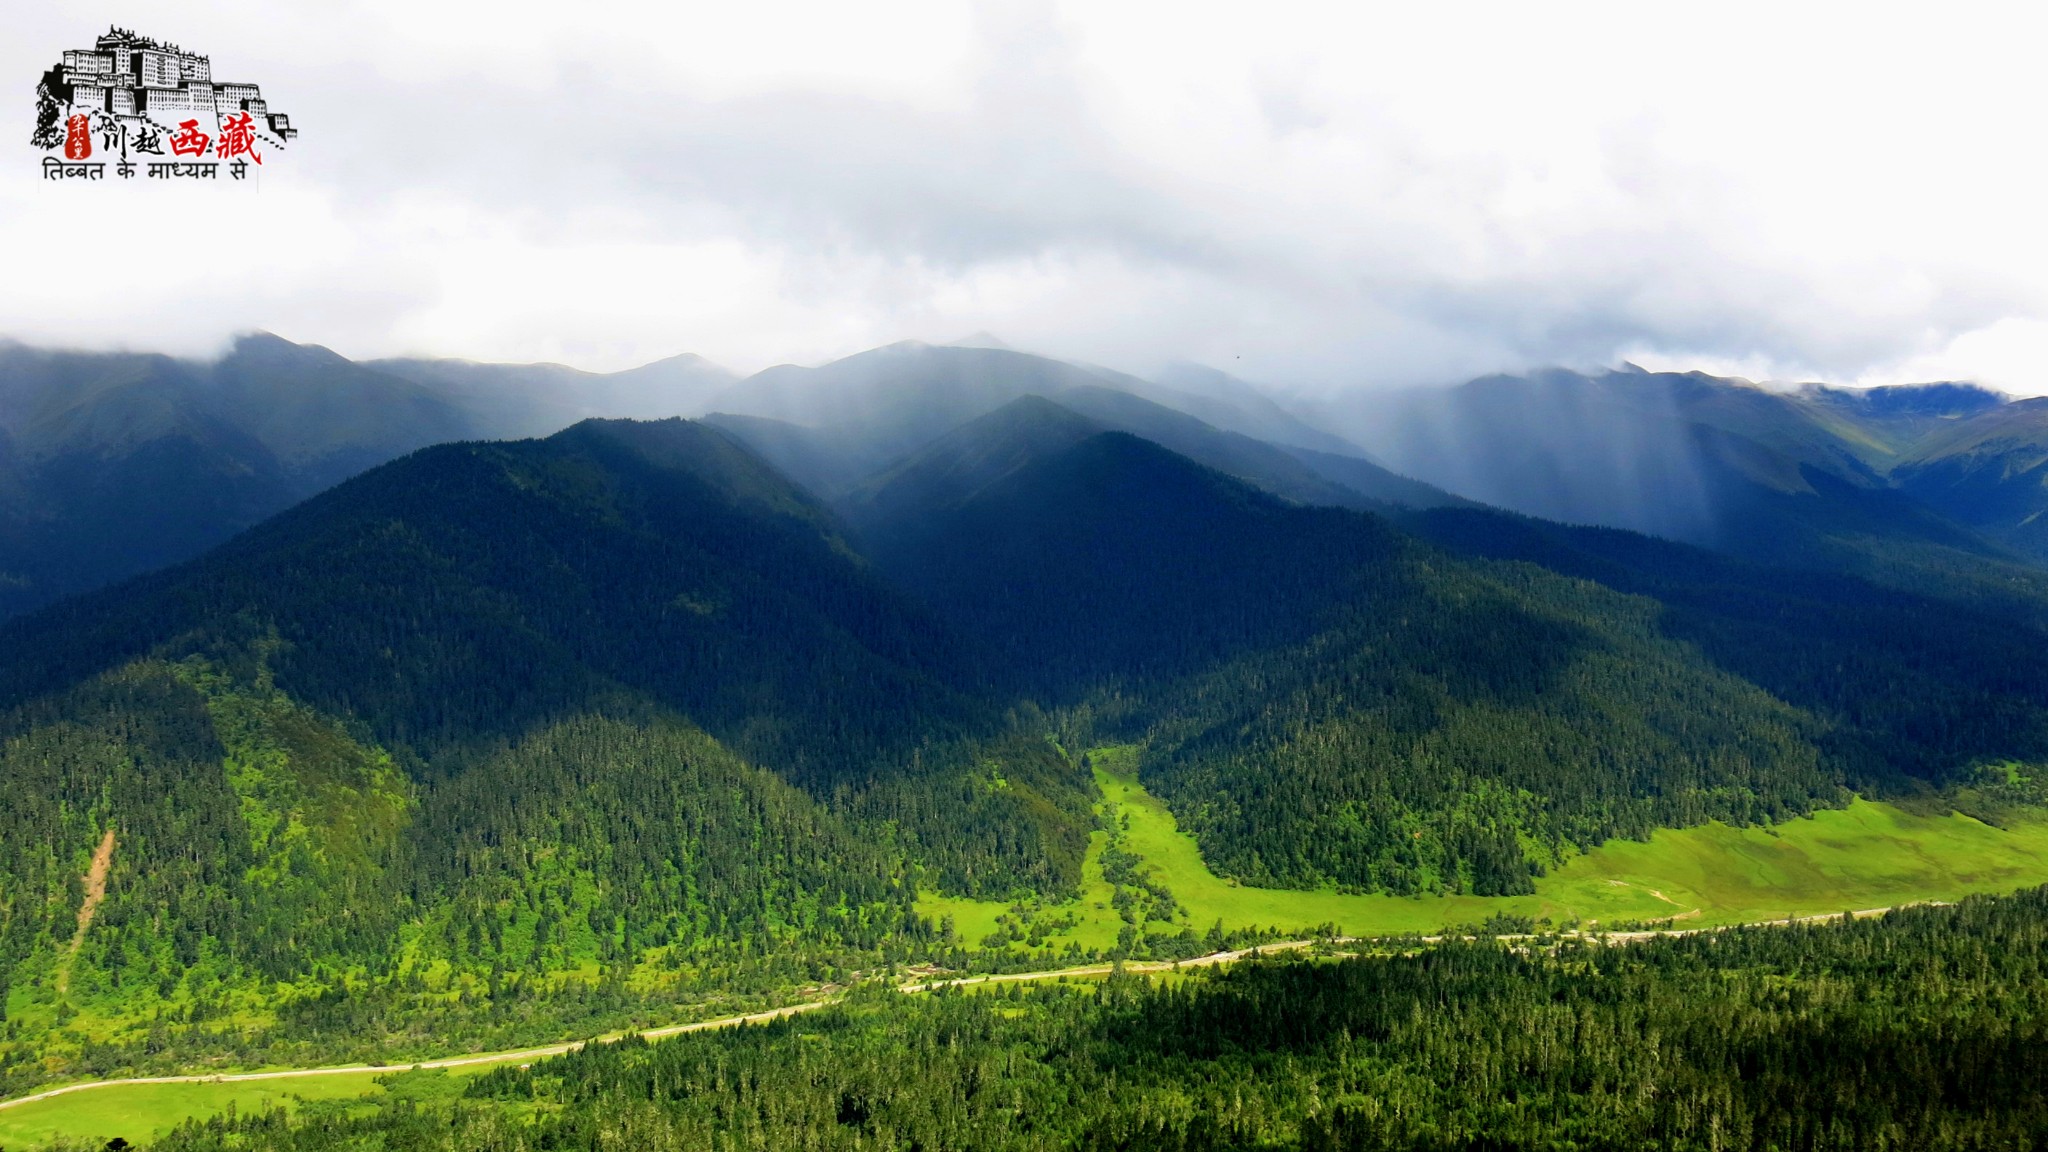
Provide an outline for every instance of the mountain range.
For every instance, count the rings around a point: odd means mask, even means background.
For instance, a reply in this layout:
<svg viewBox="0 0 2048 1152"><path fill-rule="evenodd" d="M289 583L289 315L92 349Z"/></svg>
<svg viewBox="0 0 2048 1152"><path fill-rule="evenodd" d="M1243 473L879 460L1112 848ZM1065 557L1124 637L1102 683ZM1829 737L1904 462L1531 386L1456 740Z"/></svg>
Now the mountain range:
<svg viewBox="0 0 2048 1152"><path fill-rule="evenodd" d="M1560 370L1485 378L1451 389L1353 398L1323 415L1390 467L1482 503L1557 521L1625 528L1693 543L1772 564L1840 569L1923 591L2001 600L2001 586L2021 585L2038 594L2040 513L2048 507L2041 401L2008 397L1973 385L1948 383L1855 390L1814 385L1774 390L1698 373L1652 373L1631 369L1592 375Z"/></svg>
<svg viewBox="0 0 2048 1152"><path fill-rule="evenodd" d="M688 357L604 377L553 366L350 360L255 336L215 363L0 349L0 476L14 613L0 633L0 994L12 1037L54 1038L84 1003L139 1057L167 1013L183 1013L182 1045L228 1043L204 1019L262 1005L281 1044L395 1028L562 1028L683 983L758 990L961 947L919 900L1073 901L1104 835L1087 750L1123 747L1217 874L1243 885L1357 893L1511 895L1603 840L1704 823L1769 825L1863 796L1960 806L2048 756L2048 572L2033 545L2044 443L2038 405L1958 384L1859 392L1632 372L1501 377L1307 420L1223 374L1183 367L1153 382L994 347L904 345L739 380ZM117 843L102 903L86 906L79 879L96 845ZM0 1078L28 1078L21 1045L0 1045Z"/></svg>

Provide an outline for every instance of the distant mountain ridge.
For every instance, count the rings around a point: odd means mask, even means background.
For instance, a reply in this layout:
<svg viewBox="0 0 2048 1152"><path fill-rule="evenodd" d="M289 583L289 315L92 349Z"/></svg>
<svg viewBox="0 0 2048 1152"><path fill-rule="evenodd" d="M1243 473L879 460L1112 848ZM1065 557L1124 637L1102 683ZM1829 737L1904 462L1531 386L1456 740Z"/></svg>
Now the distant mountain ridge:
<svg viewBox="0 0 2048 1152"><path fill-rule="evenodd" d="M1976 414L1936 429L1916 441L1893 466L1891 475L1900 488L1926 505L2034 559L2048 559L2048 398L2031 398L1981 410Z"/></svg>
<svg viewBox="0 0 2048 1152"><path fill-rule="evenodd" d="M435 390L467 415L475 436L502 439L549 435L580 420L591 418L659 419L702 414L707 400L737 381L737 375L695 354L686 353L622 371L599 374L552 363L506 364L447 359L403 358L369 361L366 366L417 382Z"/></svg>
<svg viewBox="0 0 2048 1152"><path fill-rule="evenodd" d="M1173 365L1153 380L1013 350L984 333L950 346L899 342L814 367L776 366L743 378L687 353L623 372L592 373L556 364L496 364L411 358L354 363L327 350L254 334L210 365L141 354L78 355L0 343L0 618L127 575L181 560L348 476L432 442L546 436L585 418L708 416L827 504L916 455L956 428L1025 397L1043 397L1104 429L1129 432L1294 502L1380 510L1486 504L1558 521L1630 528L1770 563L1850 571L1922 592L1946 585L1957 595L2020 613L2048 600L2048 426L2039 405L1959 382L1860 390L1814 385L1779 391L1697 373L1547 371L1486 378L1439 392L1357 398L1300 415L1249 383L1200 365Z"/></svg>
<svg viewBox="0 0 2048 1152"><path fill-rule="evenodd" d="M584 373L561 365L489 365L458 361L397 360L355 363L326 349L260 333L240 337L220 359L201 363L152 354L48 351L0 341L0 618L124 577L189 558L288 506L379 464L433 443L549 435L589 416L673 416L736 378L700 357L683 355L615 374Z"/></svg>
<svg viewBox="0 0 2048 1152"><path fill-rule="evenodd" d="M460 412L416 384L358 366L326 350L255 335L241 340L219 362L195 364L157 355L44 352L18 345L0 347L0 609L0 617L139 571L182 560L306 496L407 450L467 435L470 426Z"/></svg>
<svg viewBox="0 0 2048 1152"><path fill-rule="evenodd" d="M844 500L857 480L910 460L956 429L1029 398L1046 400L1107 430L1127 431L1296 502L1346 507L1429 506L1458 502L1458 497L1390 472L1338 437L1317 434L1267 401L1269 412L1248 414L1249 403L1213 403L1121 374L1000 348L935 346L912 343L893 345L813 369L774 368L740 382L718 399L710 420L734 432L827 500ZM1345 457L1260 438L1244 429L1270 430L1276 427L1290 440L1347 449ZM1250 386L1213 374L1229 387L1249 392Z"/></svg>
<svg viewBox="0 0 2048 1152"><path fill-rule="evenodd" d="M272 514L365 469L431 443L550 435L583 419L695 416L713 411L802 484L830 498L953 426L1026 394L1066 396L1064 402L1300 499L1323 502L1449 498L1378 475L1371 463L1342 465L1342 480L1277 443L1359 451L1301 424L1241 381L1205 379L1202 396L1112 372L988 346L894 345L815 368L772 368L745 379L690 353L619 372L593 373L558 364L499 364L411 357L354 363L328 350L260 333L243 337L217 362L191 362L153 355L51 352L0 342L0 618L127 576L186 559Z"/></svg>
<svg viewBox="0 0 2048 1152"><path fill-rule="evenodd" d="M1362 399L1332 407L1325 416L1400 471L1481 503L1560 522L1624 528L1697 544L1769 563L1850 571L1919 591L1939 590L1985 602L2009 600L2002 589L2024 587L2022 600L2039 601L2048 547L2037 512L2048 506L2036 467L2048 442L2048 428L2032 416L2041 406L1972 385L1948 383L1855 390L1815 385L1780 391L1702 373L1650 373L1637 370L1590 374L1554 369L1517 376L1493 376L1446 390Z"/></svg>
<svg viewBox="0 0 2048 1152"><path fill-rule="evenodd" d="M1111 370L988 345L930 345L908 340L814 367L777 366L738 382L712 400L712 411L773 419L855 435L867 445L874 464L900 458L949 429L1026 395L1046 396L1081 411L1089 402L1071 396L1091 392L1129 396L1200 421L1217 431L1267 443L1364 457L1365 451L1338 436L1310 427L1248 384L1212 370L1180 364L1154 382Z"/></svg>

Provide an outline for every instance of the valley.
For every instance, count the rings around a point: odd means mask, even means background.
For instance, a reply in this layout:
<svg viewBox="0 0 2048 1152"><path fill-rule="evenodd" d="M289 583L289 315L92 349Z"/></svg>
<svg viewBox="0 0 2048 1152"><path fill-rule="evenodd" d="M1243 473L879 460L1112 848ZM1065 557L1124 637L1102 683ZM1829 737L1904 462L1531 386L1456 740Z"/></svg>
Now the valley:
<svg viewBox="0 0 2048 1152"><path fill-rule="evenodd" d="M2030 11L1514 5L748 4L16 6L5 38L22 121L0 205L11 293L0 298L0 1152L2048 1152L2048 236L2029 131L2048 98Z"/></svg>
<svg viewBox="0 0 2048 1152"><path fill-rule="evenodd" d="M1119 839L1144 874L1173 895L1178 914L1144 924L1150 934L1258 931L1288 938L1334 928L1334 934L1373 937L1467 929L1584 931L1711 927L1959 899L2048 883L2048 812L2028 812L2001 828L1958 813L1921 815L1866 798L1776 825L1742 828L1719 824L1656 831L1645 841L1615 839L1567 860L1535 881L1535 894L1501 897L1363 894L1250 887L1216 876L1170 812L1133 775L1134 749L1106 748L1091 753L1105 823L1128 822ZM937 919L950 918L962 940L980 943L1014 925L1042 925L1042 946L1055 955L1069 943L1092 949L1113 948L1125 923L1114 904L1118 887L1103 877L1102 856L1111 834L1099 830L1091 840L1081 897L1067 902L1018 904L919 894L919 912Z"/></svg>
<svg viewBox="0 0 2048 1152"><path fill-rule="evenodd" d="M1176 937L1193 936L1185 956L1209 964L1217 929L1233 938L1274 940L1286 950L1308 935L1401 938L1480 932L1617 933L1633 940L1645 931L1692 931L1751 923L1834 917L1844 911L1939 903L2048 883L2048 814L2027 814L1998 828L1958 813L1923 815L1866 799L1766 828L1717 825L1655 832L1646 842L1615 840L1571 858L1536 881L1536 893L1523 896L1397 896L1257 888L1216 876L1165 805L1137 780L1135 747L1106 745L1086 754L1101 797L1076 899L993 902L920 891L916 910L974 949L968 970L1003 972L995 980L1102 979L1109 965L1060 963L1080 953L1176 955ZM503 1052L301 1072L224 1069L194 1076L108 1086L0 1106L0 1147L67 1135L155 1135L186 1119L238 1110L381 1107L403 1099L453 1100L473 1077L497 1065L527 1063L574 1048L571 1042ZM787 1007L638 1031L649 1039L776 1018L827 1003L814 994ZM1127 855L1116 882L1105 874L1105 855ZM1127 932L1126 906L1139 909L1144 937ZM1132 963L1131 971L1170 971L1171 959ZM906 981L905 990L932 990L950 981Z"/></svg>
<svg viewBox="0 0 2048 1152"><path fill-rule="evenodd" d="M124 458L206 479L157 440L215 436L203 467L283 477L229 513L216 509L131 578L1 611L0 748L0 1095L144 1079L0 1109L0 1144L113 1132L170 1142L241 1123L223 1109L291 1108L290 1124L379 1124L527 1091L512 1062L642 1059L637 1039L578 1057L577 1038L688 1034L775 1016L690 1049L720 1061L819 1020L915 1031L955 1010L880 1007L873 988L946 991L965 974L994 1000L1045 986L1046 1027L1098 1029L1137 979L1210 988L1193 971L1254 948L1351 936L1393 955L1610 936L1663 955L1663 938L1771 922L1799 941L1851 910L1895 917L2048 884L2048 575L1871 472L1944 420L1958 428L2018 405L1945 386L1863 403L1697 377L1486 381L1483 399L1616 403L1606 420L1676 420L1722 473L1716 510L1751 536L1676 539L1517 514L1397 473L1225 376L1175 376L1202 394L1004 349L895 345L822 366L732 378L689 358L602 378L558 367L395 361L369 366L262 337L213 364L10 352L0 370L26 376L13 426L43 454L21 477L55 532L97 522L48 461L112 427L143 437ZM453 429L542 430L574 406L716 408L701 420L584 419L534 440L462 440ZM30 418L70 389L104 419ZM357 411L367 396L422 418L411 430ZM1967 442L2004 445L2024 419Z"/></svg>
<svg viewBox="0 0 2048 1152"><path fill-rule="evenodd" d="M1916 978L1942 991L1940 967L1966 977L1972 941L2000 933L2035 934L2044 924L2044 887L2006 899L1966 898L1960 907L1879 909L1778 921L1748 928L1692 928L1617 933L1615 947L1586 951L1585 936L1518 938L1505 970L1500 951L1458 936L1396 939L1392 949L1341 941L1297 941L1173 962L1119 963L981 977L913 980L805 1001L770 1011L539 1048L427 1061L396 1069L360 1066L86 1084L0 1104L0 1142L99 1141L114 1133L202 1142L255 1124L266 1134L384 1124L425 1114L454 1127L475 1123L480 1114L467 1102L500 1094L507 1080L524 1085L517 1095L538 1100L531 1080L568 1074L597 1085L640 1063L676 1059L676 1046L648 1042L687 1036L716 1059L795 1037L822 1041L850 1029L929 1028L931 1011L901 1008L905 997L935 1001L938 1014L981 1013L981 1039L1018 1044L1022 1036L1003 1034L1050 1005L1088 1017L1139 1008L1178 1017L1173 1040L1199 1049L1235 1032L1232 1048L1264 1029L1283 1027L1300 1047L1302 1032L1328 1025L1329 988L1363 980L1377 998L1415 990L1388 976L1419 962L1472 982L1463 994L1497 992L1553 970L1627 981L1666 1015L1692 1010L1757 978L1811 982L1835 967L1850 980L1870 981L1866 955L1911 952L1937 971ZM1645 985L1645 975L1670 980L1674 962L1705 967L1708 988ZM2025 982L2024 954L1977 978L1993 988ZM897 1112L925 1091L909 1080L891 1095ZM1224 1065L1213 1072L1263 1089L1267 1080ZM1536 1027L1556 1027L1525 1001L1516 1008ZM976 1091L940 1085L936 1098L971 1099ZM1551 994L1602 998L1600 989L1565 986ZM560 1101L526 1118L546 1122L562 1116ZM1312 992L1307 1005L1285 1003L1289 987ZM1352 1007L1336 1022L1347 1039L1359 1009ZM1399 1058L1405 1043L1381 1041L1372 1046ZM1207 1014L1217 999L1226 1002L1229 1022ZM820 1030L802 1029L799 1014L825 1021ZM1908 1097L1892 1105L1909 1112L1927 1103ZM2002 1081L1991 1089L2002 1103L2011 1086ZM1581 1010L1575 1042L1587 1039ZM1286 1019L1307 1007L1314 1018Z"/></svg>

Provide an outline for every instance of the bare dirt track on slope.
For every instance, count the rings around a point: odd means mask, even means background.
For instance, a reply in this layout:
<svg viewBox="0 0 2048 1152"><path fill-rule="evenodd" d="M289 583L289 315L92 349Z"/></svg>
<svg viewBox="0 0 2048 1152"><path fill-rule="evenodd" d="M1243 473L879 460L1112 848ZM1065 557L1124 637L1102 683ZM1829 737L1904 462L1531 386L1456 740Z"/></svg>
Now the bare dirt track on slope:
<svg viewBox="0 0 2048 1152"><path fill-rule="evenodd" d="M72 963L85 938L92 921L105 896L109 871L116 844L116 831L109 826L94 852L83 880L84 896L77 916L76 929L58 975L57 988L60 995L67 991Z"/></svg>

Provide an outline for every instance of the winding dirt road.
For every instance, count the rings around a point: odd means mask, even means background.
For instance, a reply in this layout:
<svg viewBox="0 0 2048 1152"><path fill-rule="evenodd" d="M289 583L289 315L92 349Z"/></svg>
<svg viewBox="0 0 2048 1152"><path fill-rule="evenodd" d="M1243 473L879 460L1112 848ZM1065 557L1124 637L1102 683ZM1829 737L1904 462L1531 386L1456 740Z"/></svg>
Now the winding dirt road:
<svg viewBox="0 0 2048 1152"><path fill-rule="evenodd" d="M412 1070L429 1070L498 1063L525 1062L572 1052L585 1046L586 1040L521 1050L398 1064L361 1064L315 1068L242 1073L202 1074L112 1079L71 1084L0 1103L1 1110L75 1092L128 1085L196 1083L229 1083L337 1075L386 1074ZM828 1006L836 1000L825 999L749 1014L647 1030L637 1034L649 1038L763 1022ZM619 1036L600 1037L596 1042L611 1043Z"/></svg>
<svg viewBox="0 0 2048 1152"><path fill-rule="evenodd" d="M589 1042L610 1043L622 1037L614 1034L591 1041L578 1041L520 1050L387 1065L353 1065L229 1074L204 1074L99 1080L67 1085L0 1103L2 1110L75 1092L127 1085L191 1083L227 1083L336 1075L357 1075L531 1061L579 1050ZM925 980L898 985L898 990L907 994L986 984L1024 982L1107 975L1116 969L1112 962L1049 970ZM823 1008L838 1002L840 997L832 996L765 1011L638 1031L638 1035L649 1039L763 1022ZM1224 965L1252 955L1304 949L1315 941L1294 940L1208 955L1181 961L1124 962L1124 971L1135 974ZM1622 944L1656 937L1720 931L1730 926L1649 931L1579 934L1581 938ZM1842 913L1829 913L1759 923L1782 925L1819 922L1838 918ZM1892 911L1892 907L1857 910L1849 914L1860 920ZM111 856L112 836L110 831L101 853ZM105 877L100 854L95 855L95 870ZM1447 937L1421 937L1424 943L1440 943ZM90 915L82 908L80 936ZM1338 938L1339 943L1356 942L1354 938ZM1505 941L1529 937L1499 937Z"/></svg>
<svg viewBox="0 0 2048 1152"><path fill-rule="evenodd" d="M416 1069L427 1070L530 1061L577 1051L590 1042L612 1043L624 1034L512 1051L471 1055L416 1062L365 1064L240 1073L199 1074L111 1079L76 1083L1 1102L1 1110L76 1092L127 1085L195 1083L230 1083L339 1075L386 1074ZM1114 970L1114 964L1106 963L1043 971L930 980L899 985L899 991L909 994L989 983L1004 983L1106 975ZM637 1031L637 1035L650 1039L764 1022L827 1007L839 1001L838 995L765 1011ZM1125 971L1141 973L1226 964L1255 952L1272 952L1306 948L1312 941L1302 940L1268 944L1259 948L1222 952L1177 963L1166 961L1126 962Z"/></svg>

